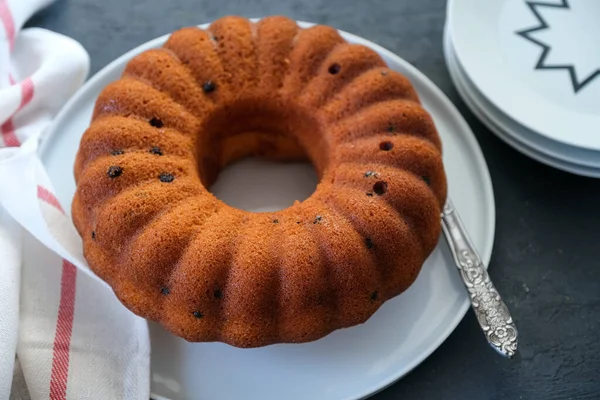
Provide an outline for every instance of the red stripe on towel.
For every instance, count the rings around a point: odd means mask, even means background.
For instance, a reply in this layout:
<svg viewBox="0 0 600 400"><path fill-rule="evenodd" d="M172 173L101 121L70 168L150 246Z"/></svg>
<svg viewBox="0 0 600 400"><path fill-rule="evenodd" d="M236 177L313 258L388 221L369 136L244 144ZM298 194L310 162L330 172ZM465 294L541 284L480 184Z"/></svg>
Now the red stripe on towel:
<svg viewBox="0 0 600 400"><path fill-rule="evenodd" d="M63 259L60 300L57 320L55 337L53 347L53 354L50 384L50 400L66 400L68 377L69 371L70 349L73 326L74 315L77 271L76 266Z"/></svg>
<svg viewBox="0 0 600 400"><path fill-rule="evenodd" d="M12 119L10 119L0 126L0 134L6 147L17 147L21 145L16 135Z"/></svg>
<svg viewBox="0 0 600 400"><path fill-rule="evenodd" d="M45 188L41 186L38 186L37 191L38 198L53 206L57 209L64 214L64 211L61 206L57 198L50 191Z"/></svg>
<svg viewBox="0 0 600 400"><path fill-rule="evenodd" d="M0 135L3 139L5 146L9 147L13 147L20 146L20 143L17 137L15 132L14 123L12 118L11 118L0 126ZM26 105L30 103L33 98L34 94L34 86L31 78L26 78L21 84L21 101L15 113L23 109ZM9 75L11 82L14 80ZM2 0L0 0L0 4L2 4ZM1 6L0 11L1 13Z"/></svg>
<svg viewBox="0 0 600 400"><path fill-rule="evenodd" d="M12 50L14 46L15 36L16 33L14 20L10 8L9 8L6 0L0 0L0 21L4 26L6 34L7 42L8 40L10 50Z"/></svg>

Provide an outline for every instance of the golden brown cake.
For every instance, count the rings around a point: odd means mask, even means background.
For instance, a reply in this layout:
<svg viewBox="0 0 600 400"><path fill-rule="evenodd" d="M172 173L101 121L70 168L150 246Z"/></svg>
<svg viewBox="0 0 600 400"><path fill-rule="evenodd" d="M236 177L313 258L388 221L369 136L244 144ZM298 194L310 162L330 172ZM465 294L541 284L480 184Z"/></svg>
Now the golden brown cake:
<svg viewBox="0 0 600 400"><path fill-rule="evenodd" d="M255 347L276 343L313 341L337 329L364 323L385 301L408 289L437 243L440 232L440 211L446 196L446 182L442 162L440 140L430 116L422 107L412 86L404 76L389 69L376 52L364 46L346 43L334 28L321 25L301 30L294 21L283 17L266 17L256 24L239 17L223 17L206 29L187 28L174 32L162 48L146 51L129 62L121 79L106 87L97 100L92 122L82 138L74 169L77 187L72 207L73 220L83 240L85 255L92 270L111 286L121 302L136 314L155 321L188 341L220 341L241 347ZM248 155L284 161L309 159L321 179L312 197L280 211L260 213L243 211L224 204L209 191L221 168Z"/></svg>

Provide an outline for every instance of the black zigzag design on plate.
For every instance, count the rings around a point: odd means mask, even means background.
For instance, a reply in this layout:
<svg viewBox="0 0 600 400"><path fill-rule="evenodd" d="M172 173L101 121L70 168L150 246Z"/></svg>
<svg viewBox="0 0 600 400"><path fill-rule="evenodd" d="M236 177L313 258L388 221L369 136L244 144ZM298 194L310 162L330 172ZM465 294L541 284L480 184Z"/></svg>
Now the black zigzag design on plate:
<svg viewBox="0 0 600 400"><path fill-rule="evenodd" d="M550 27L539 12L538 7L562 8L566 10L571 9L567 0L562 0L560 4L552 4L536 1L524 0L531 11L539 21L539 25L535 27L514 32L518 35L542 48L542 52L539 59L534 68L537 70L567 70L569 74L575 94L578 92L600 75L600 68L584 79L580 81L577 76L574 64L546 64L546 60L551 50L550 46L530 36L531 33L550 28Z"/></svg>

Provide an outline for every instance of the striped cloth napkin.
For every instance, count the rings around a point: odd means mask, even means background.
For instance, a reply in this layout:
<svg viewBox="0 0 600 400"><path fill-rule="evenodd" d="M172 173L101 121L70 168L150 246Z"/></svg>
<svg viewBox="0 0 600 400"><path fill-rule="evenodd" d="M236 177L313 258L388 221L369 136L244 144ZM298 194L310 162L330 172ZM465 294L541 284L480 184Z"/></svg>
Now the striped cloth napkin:
<svg viewBox="0 0 600 400"><path fill-rule="evenodd" d="M81 252L81 242L69 218L53 193L52 185L37 155L37 147L45 129L64 103L83 84L89 68L89 60L85 51L77 42L58 34L38 28L21 29L25 21L36 11L49 4L53 0L0 0L0 399L112 399L149 399L150 349L147 323L124 308L109 288L89 271Z"/></svg>

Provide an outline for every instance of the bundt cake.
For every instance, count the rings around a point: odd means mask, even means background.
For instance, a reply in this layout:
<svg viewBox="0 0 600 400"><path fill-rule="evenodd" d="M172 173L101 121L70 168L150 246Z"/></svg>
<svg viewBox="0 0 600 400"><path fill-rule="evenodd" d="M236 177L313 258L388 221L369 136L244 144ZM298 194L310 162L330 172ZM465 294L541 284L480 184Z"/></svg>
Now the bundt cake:
<svg viewBox="0 0 600 400"><path fill-rule="evenodd" d="M446 196L446 183L441 154L441 144L432 119L422 107L410 82L402 75L389 69L375 50L346 42L332 27L318 26L303 29L286 17L267 17L255 23L240 17L224 17L205 30L195 27L175 31L161 48L145 51L129 62L121 78L104 89L97 100L90 126L82 137L74 168L77 187L71 211L91 269L111 286L124 305L138 315L158 322L170 331L190 341L222 341L238 347L255 347L276 343L313 341L337 329L363 323L386 301L407 289L436 245L440 232L440 212ZM208 191L222 167L249 155L284 161L309 159L321 179L312 197L277 212L252 213L227 206Z"/></svg>

